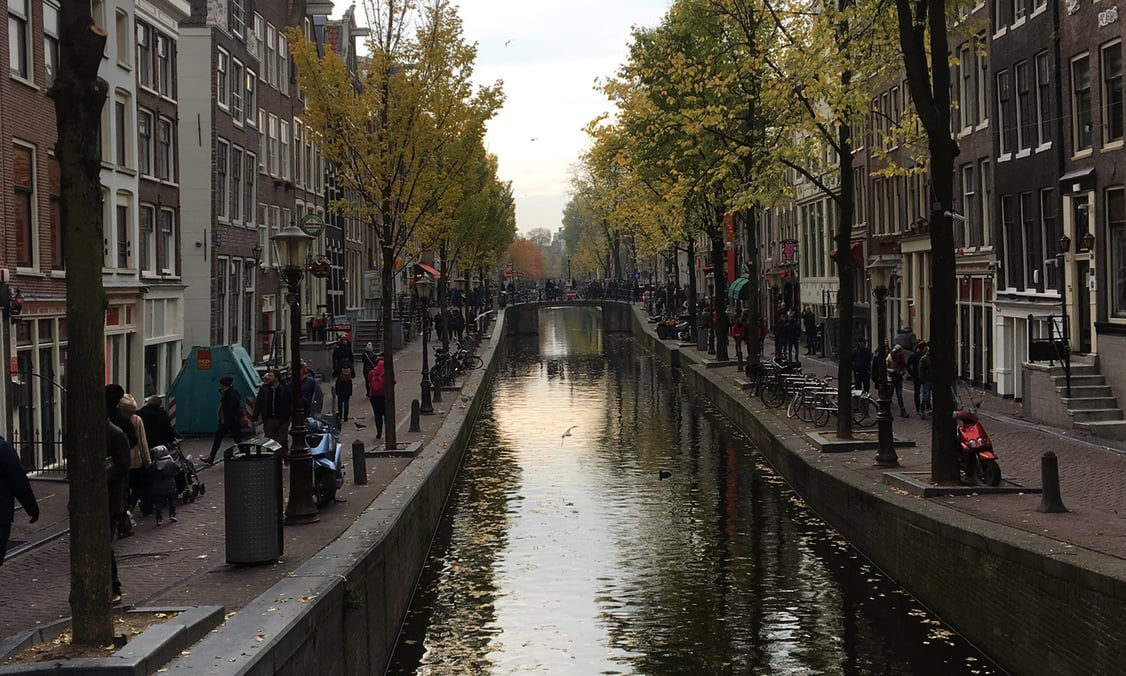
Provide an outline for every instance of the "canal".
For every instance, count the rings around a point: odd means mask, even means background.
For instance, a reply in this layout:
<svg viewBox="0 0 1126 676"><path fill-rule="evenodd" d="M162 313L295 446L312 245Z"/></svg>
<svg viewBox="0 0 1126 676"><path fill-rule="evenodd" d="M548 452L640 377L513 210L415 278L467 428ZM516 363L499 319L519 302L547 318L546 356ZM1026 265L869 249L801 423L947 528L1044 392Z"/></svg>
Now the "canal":
<svg viewBox="0 0 1126 676"><path fill-rule="evenodd" d="M388 672L396 674L998 674L989 661L882 575L807 508L728 421L679 385L676 376L627 338L602 335L596 310L544 310L538 338L510 342L488 406L479 420Z"/></svg>

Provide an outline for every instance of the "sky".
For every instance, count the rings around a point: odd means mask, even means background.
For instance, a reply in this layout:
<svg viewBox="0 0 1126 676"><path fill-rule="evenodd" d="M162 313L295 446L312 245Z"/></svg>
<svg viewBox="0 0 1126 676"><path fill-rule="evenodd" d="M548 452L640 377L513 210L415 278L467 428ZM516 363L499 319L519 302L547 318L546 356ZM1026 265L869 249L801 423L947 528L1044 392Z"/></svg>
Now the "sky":
<svg viewBox="0 0 1126 676"><path fill-rule="evenodd" d="M463 22L463 39L479 44L474 80L482 85L502 80L507 101L489 125L485 143L489 152L497 156L499 178L512 183L516 204L517 228L522 234L539 227L554 232L561 226L562 212L569 199L571 169L589 145L583 128L612 105L595 87L597 80L613 76L627 57L631 27L656 27L669 7L669 0L454 0ZM335 15L339 16L348 5L337 0ZM357 5L357 23L363 23L362 8Z"/></svg>

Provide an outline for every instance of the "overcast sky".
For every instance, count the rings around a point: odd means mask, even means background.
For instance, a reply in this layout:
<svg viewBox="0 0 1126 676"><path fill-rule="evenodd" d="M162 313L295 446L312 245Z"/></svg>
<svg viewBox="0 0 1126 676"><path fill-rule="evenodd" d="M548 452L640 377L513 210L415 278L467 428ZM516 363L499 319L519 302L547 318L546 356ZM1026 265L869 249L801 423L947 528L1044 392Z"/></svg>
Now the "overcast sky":
<svg viewBox="0 0 1126 676"><path fill-rule="evenodd" d="M516 203L518 231L525 232L541 226L553 232L561 226L562 211L568 200L570 170L589 143L583 126L611 107L607 99L593 88L597 79L613 75L626 58L631 26L651 27L657 25L669 6L669 0L453 0L462 18L465 40L479 44L475 78L480 84L503 80L506 104L489 126L486 142L488 150L498 157L500 179L512 182ZM335 13L338 17L348 5L337 0ZM363 23L362 9L357 6L357 21Z"/></svg>

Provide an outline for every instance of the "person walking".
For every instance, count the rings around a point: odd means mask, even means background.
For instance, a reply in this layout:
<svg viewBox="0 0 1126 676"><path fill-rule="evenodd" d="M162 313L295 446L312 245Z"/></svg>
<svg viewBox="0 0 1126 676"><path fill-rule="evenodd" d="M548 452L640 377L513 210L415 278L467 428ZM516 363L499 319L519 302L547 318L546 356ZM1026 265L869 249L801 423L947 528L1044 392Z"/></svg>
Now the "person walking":
<svg viewBox="0 0 1126 676"><path fill-rule="evenodd" d="M916 415L919 415L921 410L920 401L922 392L919 384L918 367L922 354L922 350L925 350L925 341L920 341L909 350L905 348L905 352L908 352L907 359L907 375L911 380L913 384L913 401Z"/></svg>
<svg viewBox="0 0 1126 676"><path fill-rule="evenodd" d="M882 387L887 384L887 359L890 353L886 337L881 339L876 351L873 356L871 364L871 369L872 381L877 389L877 394L882 396Z"/></svg>
<svg viewBox="0 0 1126 676"><path fill-rule="evenodd" d="M455 339L460 343L462 340L465 327L465 319L460 308L461 307L454 307L450 314L450 329Z"/></svg>
<svg viewBox="0 0 1126 676"><path fill-rule="evenodd" d="M11 532L11 527L14 520L16 499L22 505L29 518L29 523L34 524L39 519L40 510L30 482L14 448L8 441L0 437L0 564L2 566Z"/></svg>
<svg viewBox="0 0 1126 676"><path fill-rule="evenodd" d="M734 346L737 364L737 368L742 368L743 360L743 352L742 348L746 335L746 328L743 321L743 317L737 317L732 325L731 334L734 341Z"/></svg>
<svg viewBox="0 0 1126 676"><path fill-rule="evenodd" d="M350 405L350 399L353 392L352 382L353 378L354 362L345 357L334 366L333 377L334 377L335 413L338 425L349 419Z"/></svg>
<svg viewBox="0 0 1126 676"><path fill-rule="evenodd" d="M124 511L124 493L131 456L131 442L126 432L111 419L107 418L106 451L107 482L111 569L111 596L113 605L121 605L123 592L113 545L117 531L117 524ZM107 385L107 403L113 395L109 394ZM120 390L120 386L113 386Z"/></svg>
<svg viewBox="0 0 1126 676"><path fill-rule="evenodd" d="M378 358L374 349L373 343L369 341L366 343L364 351L361 354L361 362L363 381L366 385L370 371L375 367Z"/></svg>
<svg viewBox="0 0 1126 676"><path fill-rule="evenodd" d="M806 354L811 355L815 354L816 337L817 326L816 328L816 318L811 306L806 305L802 313L801 318L806 338Z"/></svg>
<svg viewBox="0 0 1126 676"><path fill-rule="evenodd" d="M853 389L868 392L871 387L871 373L873 357L871 350L867 346L867 340L863 337L859 337L857 343L851 353L851 365L853 373Z"/></svg>
<svg viewBox="0 0 1126 676"><path fill-rule="evenodd" d="M377 439L382 437L385 418L385 387L384 360L379 352L376 365L369 374L367 391L372 407Z"/></svg>
<svg viewBox="0 0 1126 676"><path fill-rule="evenodd" d="M134 521L132 511L140 502L142 515L149 504L149 485L147 468L151 461L149 444L143 420L137 413L138 409L134 397L126 392L118 402L118 408L124 416L128 416L137 434L137 441L130 449L131 456L126 491L126 505L118 526L118 535L122 538L132 536Z"/></svg>
<svg viewBox="0 0 1126 676"><path fill-rule="evenodd" d="M144 424L146 436L150 449L155 446L165 445L170 447L180 438L167 412L163 407L163 399L158 395L153 395L146 399L144 405L136 412Z"/></svg>
<svg viewBox="0 0 1126 676"><path fill-rule="evenodd" d="M906 418L910 417L905 406L903 396L903 382L906 372L907 365L905 351L901 345L896 344L892 349L886 360L888 377L895 392L902 417Z"/></svg>
<svg viewBox="0 0 1126 676"><path fill-rule="evenodd" d="M301 390L303 413L306 417L314 417L320 413L323 402L323 393L317 380L316 374L310 370L307 363L303 361L302 365L300 386Z"/></svg>
<svg viewBox="0 0 1126 676"><path fill-rule="evenodd" d="M263 382L257 392L252 421L262 421L264 435L281 445L282 458L289 458L289 428L292 412L292 399L291 388L282 385L278 370L270 368L263 375Z"/></svg>
<svg viewBox="0 0 1126 676"><path fill-rule="evenodd" d="M931 358L929 350L929 346L925 341L920 344L921 354L918 365L918 375L916 383L916 388L921 391L920 400L920 416L924 417L933 412L932 401L932 375Z"/></svg>
<svg viewBox="0 0 1126 676"><path fill-rule="evenodd" d="M177 522L176 513L177 493L176 476L178 468L169 448L165 446L158 446L155 451L157 455L153 459L151 466L150 479L152 483L151 490L153 498L155 521L157 526L162 525L164 509L168 510L169 522Z"/></svg>
<svg viewBox="0 0 1126 676"><path fill-rule="evenodd" d="M214 463L220 447L225 437L230 436L235 444L241 443L241 432L243 416L241 399L241 395L234 386L234 378L230 375L225 375L220 378L220 402L218 410L218 425L209 456L200 460L209 466Z"/></svg>

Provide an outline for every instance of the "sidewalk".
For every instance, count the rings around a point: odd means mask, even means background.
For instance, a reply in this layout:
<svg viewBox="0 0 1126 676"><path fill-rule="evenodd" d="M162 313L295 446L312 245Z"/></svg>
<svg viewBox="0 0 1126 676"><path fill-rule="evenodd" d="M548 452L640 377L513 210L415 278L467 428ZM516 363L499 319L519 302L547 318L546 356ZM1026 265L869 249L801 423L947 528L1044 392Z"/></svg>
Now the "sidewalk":
<svg viewBox="0 0 1126 676"><path fill-rule="evenodd" d="M355 486L351 443L360 439L368 450L382 447L382 439L376 440L370 404L365 397L363 385L357 380L350 404L350 418L340 431L347 476L337 498L346 501L321 508L319 523L284 527L284 555L277 563L250 567L226 565L225 558L223 462L199 470L207 492L194 502L177 506L178 522L156 526L152 518L139 519L134 535L114 543L127 606L154 605L222 605L230 612L245 605L339 536L411 460L407 457L366 457L368 485ZM64 481L32 481L41 509L40 521L30 526L22 510L17 512L8 557L0 569L4 592L0 596L0 637L70 616L69 593L68 484ZM420 417L420 433L409 432L411 400L420 398L422 341L417 337L395 353L397 442L426 444L452 411L456 416L461 409L458 392L443 391L443 402L434 402L434 414ZM198 459L210 451L211 436L186 439L182 449L200 466ZM331 382L325 382L325 412L332 412ZM288 469L282 479L288 496Z"/></svg>
<svg viewBox="0 0 1126 676"><path fill-rule="evenodd" d="M1039 494L980 494L931 498L927 500L994 522L1056 540L1063 543L1126 559L1126 490L1122 490L1126 473L1126 447L1123 442L1095 437L1084 431L1056 428L1023 419L1020 403L975 388L974 399L984 399L979 414L993 442L1004 479L1032 487L1041 487L1041 455L1050 450L1058 456L1062 503L1071 511L1061 514L1047 514L1036 511L1042 499ZM900 418L893 400L895 437L913 440L917 446L897 449L901 472L921 472L923 478L929 477L932 443L930 418L920 418L914 414L912 382L904 383L904 400L912 417ZM825 463L836 463L871 476L875 490L896 490L882 483L884 470L874 466L875 450L820 455ZM787 417L783 411L764 407L757 399L752 404L757 415L776 415L798 434L832 431L835 418L822 428ZM837 364L831 359L805 355L800 355L804 373L821 376L836 375ZM709 375L734 381L746 378L732 362L730 367L724 366L708 369ZM768 338L766 352L773 355L773 343ZM700 358L715 358L698 351ZM680 348L695 352L694 345Z"/></svg>

